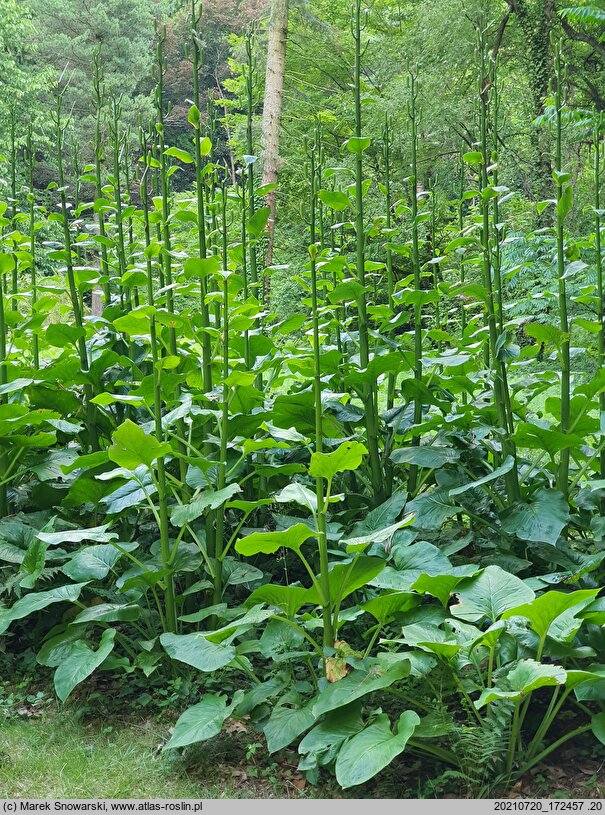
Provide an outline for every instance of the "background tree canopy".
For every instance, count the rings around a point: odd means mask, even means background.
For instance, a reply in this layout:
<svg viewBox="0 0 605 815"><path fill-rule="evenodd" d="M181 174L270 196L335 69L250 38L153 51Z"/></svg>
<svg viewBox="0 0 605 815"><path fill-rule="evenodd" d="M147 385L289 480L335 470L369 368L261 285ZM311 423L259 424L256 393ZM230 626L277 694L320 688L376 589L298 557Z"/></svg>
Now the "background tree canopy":
<svg viewBox="0 0 605 815"><path fill-rule="evenodd" d="M570 108L605 108L604 42L605 6L601 0L570 7L567 0L446 0L439 3L378 0L370 4L363 78L368 124L379 132L385 110L394 117L395 153L407 167L408 119L406 112L409 70L418 72L426 185L434 174L445 185L452 154L476 141L476 23L489 27L490 48L498 58L501 93L501 134L505 170L516 188L524 190L528 197L541 198L550 175L548 138L533 124L548 102L552 61L551 36L562 40L566 67L567 99ZM85 150L93 116L90 93L94 52L102 54L106 95L121 97L124 119L134 127L140 115L147 121L152 111L154 43L156 28L167 25L165 103L172 109L166 122L174 138L185 138L187 105L192 93L189 59L189 6L152 0L62 3L57 0L1 0L2 76L12 90L1 98L4 105L18 105L20 122L35 116L47 132L51 106L47 90L53 79L63 75L68 84L64 109L72 112L74 139ZM350 3L300 0L291 3L283 114L285 178L295 184L295 159L302 149L303 139L319 116L325 129L327 150L337 151L352 122L348 106L351 78ZM255 45L261 77L265 58L264 36L269 10L266 2L209 2L204 3L201 80L204 93L211 99L223 143L230 141L235 152L242 142L237 122L242 100L236 84L242 60L242 36L251 24L261 29ZM256 91L257 113L261 111L263 92L261 82ZM8 116L2 116L6 144Z"/></svg>

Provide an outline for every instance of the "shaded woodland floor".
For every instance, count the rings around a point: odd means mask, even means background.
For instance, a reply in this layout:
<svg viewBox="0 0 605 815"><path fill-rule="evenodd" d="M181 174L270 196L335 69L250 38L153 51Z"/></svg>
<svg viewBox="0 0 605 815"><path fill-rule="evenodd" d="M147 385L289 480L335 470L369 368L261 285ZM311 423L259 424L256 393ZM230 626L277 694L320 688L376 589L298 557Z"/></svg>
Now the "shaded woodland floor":
<svg viewBox="0 0 605 815"><path fill-rule="evenodd" d="M213 741L211 751L206 744L183 754L160 751L170 729L166 722L150 718L128 720L118 719L105 723L80 721L73 713L44 710L25 703L10 718L0 719L0 797L13 798L243 798L360 798L472 797L461 779L423 776L420 764L408 756L390 767L373 781L346 794L334 784L309 785L296 769L298 757L292 750L269 756L253 734L239 729L222 734ZM538 766L504 796L515 798L605 798L605 760L595 754L594 745L588 741L560 753L553 762Z"/></svg>

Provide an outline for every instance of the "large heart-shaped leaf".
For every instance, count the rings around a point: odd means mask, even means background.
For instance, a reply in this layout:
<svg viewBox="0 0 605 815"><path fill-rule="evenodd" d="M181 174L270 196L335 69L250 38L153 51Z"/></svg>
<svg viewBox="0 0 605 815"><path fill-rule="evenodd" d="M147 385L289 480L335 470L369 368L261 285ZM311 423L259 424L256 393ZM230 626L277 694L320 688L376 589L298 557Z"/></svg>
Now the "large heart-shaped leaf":
<svg viewBox="0 0 605 815"><path fill-rule="evenodd" d="M79 543L85 541L93 541L99 543L107 543L114 540L119 536L115 533L106 531L110 524L106 524L101 526L85 529L65 530L57 532L45 532L41 531L35 536L49 546L53 546L66 543Z"/></svg>
<svg viewBox="0 0 605 815"><path fill-rule="evenodd" d="M460 511L459 507L455 506L449 496L449 488L445 487L436 487L420 495L416 498L408 505L408 510L415 512L415 517L414 526L422 529L431 530L439 529L445 521Z"/></svg>
<svg viewBox="0 0 605 815"><path fill-rule="evenodd" d="M19 580L20 587L30 589L34 588L38 579L43 572L46 562L46 551L49 545L35 537L31 541L22 559L19 574L24 576Z"/></svg>
<svg viewBox="0 0 605 815"><path fill-rule="evenodd" d="M600 589L582 590L569 593L554 591L547 592L527 603L510 608L502 615L504 619L515 617L522 617L529 620L531 627L541 638L546 637L551 627L557 618L569 609L580 604L585 605L594 598ZM578 611L582 610L578 606Z"/></svg>
<svg viewBox="0 0 605 815"><path fill-rule="evenodd" d="M171 658L185 663L205 672L215 671L229 664L237 654L234 646L211 642L201 634L195 633L184 635L179 635L171 633L165 633L160 636L161 644Z"/></svg>
<svg viewBox="0 0 605 815"><path fill-rule="evenodd" d="M351 532L351 537L355 538L360 537L377 532L394 524L402 512L406 502L407 497L407 493L403 492L395 492L389 499L365 515L365 517L354 526Z"/></svg>
<svg viewBox="0 0 605 815"><path fill-rule="evenodd" d="M98 650L94 651L84 641L79 641L72 644L64 659L59 663L54 675L54 684L57 694L61 701L65 701L75 687L94 672L94 670L102 664L113 649L116 632L116 629L108 628L103 632Z"/></svg>
<svg viewBox="0 0 605 815"><path fill-rule="evenodd" d="M330 481L338 473L357 469L361 463L363 456L367 451L364 445L358 442L343 442L336 450L331 453L312 453L309 471L311 476L324 478Z"/></svg>
<svg viewBox="0 0 605 815"><path fill-rule="evenodd" d="M120 543L120 549L110 544L86 547L77 552L62 568L62 572L75 581L101 580L106 577L119 558L123 556L124 551L131 551L137 547L136 543Z"/></svg>
<svg viewBox="0 0 605 815"><path fill-rule="evenodd" d="M206 633L205 635L210 642L220 643L229 638L236 633L242 633L258 625L275 616L274 610L263 608L260 604L251 608L242 616L232 620L220 628Z"/></svg>
<svg viewBox="0 0 605 815"><path fill-rule="evenodd" d="M522 603L529 602L534 598L534 592L520 579L497 566L489 566L479 574L457 589L458 603L451 606L451 613L461 619L472 622L487 618L494 622L507 611Z"/></svg>
<svg viewBox="0 0 605 815"><path fill-rule="evenodd" d="M142 477L139 479L137 474L108 495L101 497L100 502L105 505L105 511L109 514L119 514L125 509L147 503L147 499L154 496L157 490L150 473L141 467Z"/></svg>
<svg viewBox="0 0 605 815"><path fill-rule="evenodd" d="M569 520L569 505L560 492L550 489L539 489L530 502L517 505L502 521L502 527L505 532L515 535L522 540L556 544L561 532Z"/></svg>
<svg viewBox="0 0 605 815"><path fill-rule="evenodd" d="M153 436L147 434L137 425L128 419L114 431L112 438L112 444L109 449L109 458L114 462L127 470L133 471L140 466L150 467L160 457L171 453L171 446L165 442L160 442Z"/></svg>
<svg viewBox="0 0 605 815"><path fill-rule="evenodd" d="M421 573L409 588L421 594L428 594L439 599L443 606L447 606L450 597L457 585L470 575L458 574L433 574ZM475 571L479 571L478 567L475 567Z"/></svg>
<svg viewBox="0 0 605 815"><path fill-rule="evenodd" d="M357 699L361 698L374 691L389 687L394 683L409 675L410 669L410 662L402 658L398 663L388 668L375 664L365 669L356 669L339 681L331 684L320 693L313 706L313 712L316 717L320 715L344 706Z"/></svg>
<svg viewBox="0 0 605 815"><path fill-rule="evenodd" d="M307 487L299 483L295 482L288 485L275 495L275 501L279 503L295 503L308 509L313 513L317 512L318 506L317 495Z"/></svg>
<svg viewBox="0 0 605 815"><path fill-rule="evenodd" d="M495 469L490 473L474 481L469 482L461 486L449 490L450 497L454 497L458 495L462 494L471 489L477 488L500 478L510 472L515 465L515 459L511 456L507 456L503 464Z"/></svg>
<svg viewBox="0 0 605 815"><path fill-rule="evenodd" d="M190 503L177 506L172 509L170 519L173 525L180 527L197 519L204 513L206 509L216 509L241 491L241 487L234 483L220 490L215 491L211 490L204 491L199 497Z"/></svg>
<svg viewBox="0 0 605 815"><path fill-rule="evenodd" d="M353 136L348 139L346 143L347 149L351 152L359 155L365 151L371 144L371 137Z"/></svg>
<svg viewBox="0 0 605 815"><path fill-rule="evenodd" d="M347 741L339 752L336 763L336 777L339 784L345 789L366 782L391 763L392 760L404 750L420 721L419 716L413 711L407 710L400 715L395 735L391 730L391 722L386 714L379 715L373 723Z"/></svg>
<svg viewBox="0 0 605 815"><path fill-rule="evenodd" d="M531 659L521 660L506 676L506 687L499 687L487 688L483 690L478 700L474 702L476 708L479 709L487 704L498 699L509 699L517 701L526 697L530 693L542 687L561 685L565 684L566 678L566 671L560 666L543 664Z"/></svg>
<svg viewBox="0 0 605 815"><path fill-rule="evenodd" d="M359 732L363 729L364 725L361 715L361 703L358 701L330 713L306 735L300 743L298 749L299 754L318 753L340 743Z"/></svg>
<svg viewBox="0 0 605 815"><path fill-rule="evenodd" d="M236 543L235 548L238 553L245 556L252 556L258 554L273 554L283 547L291 550L298 551L304 542L315 534L307 525L298 523L283 530L272 532L256 532L242 538Z"/></svg>
<svg viewBox="0 0 605 815"><path fill-rule="evenodd" d="M583 445L583 440L580 436L573 434L567 434L551 428L547 429L531 423L522 422L517 425L514 438L518 447L546 451L552 459L561 450ZM540 326L550 332L554 331L556 339L559 334L558 329L551 326ZM558 339L554 340L558 343Z"/></svg>
<svg viewBox="0 0 605 815"><path fill-rule="evenodd" d="M231 704L226 704L226 695L206 694L201 701L184 712L177 721L171 738L163 749L174 749L207 740L217 735L221 731L223 724L230 715L243 696L243 692L239 691L234 695Z"/></svg>
<svg viewBox="0 0 605 815"><path fill-rule="evenodd" d="M101 603L101 604L89 606L82 611L73 621L75 625L92 622L94 623L134 621L138 619L141 613L141 607L136 604L127 604Z"/></svg>
<svg viewBox="0 0 605 815"><path fill-rule="evenodd" d="M463 646L463 637L457 637L450 631L446 632L436 625L428 623L415 623L404 627L404 636L406 644L416 646L422 650L427 651L448 660L456 656Z"/></svg>
<svg viewBox="0 0 605 815"><path fill-rule="evenodd" d="M414 520L414 514L410 513L403 518L387 527L370 531L358 536L347 538L342 542L346 545L346 552L361 551L369 545L372 544L384 543L393 539L394 536L399 530L412 524Z"/></svg>
<svg viewBox="0 0 605 815"><path fill-rule="evenodd" d="M605 745L605 712L601 712L593 716L591 723L592 731L595 736L601 744Z"/></svg>
<svg viewBox="0 0 605 815"><path fill-rule="evenodd" d="M52 604L60 602L76 602L82 590L88 583L84 582L75 584L58 587L45 592L35 593L30 593L19 600L9 609L0 609L0 634L4 633L13 621L24 618L35 612L43 609Z"/></svg>
<svg viewBox="0 0 605 815"><path fill-rule="evenodd" d="M267 742L267 748L271 754L287 746L315 723L317 717L313 712L313 705L310 703L300 708L292 708L284 706L275 707L263 729Z"/></svg>
<svg viewBox="0 0 605 815"><path fill-rule="evenodd" d="M436 469L442 467L446 464L453 463L459 459L460 453L454 448L424 445L401 448L394 450L390 457L393 462L397 464L411 464L431 469Z"/></svg>
<svg viewBox="0 0 605 815"><path fill-rule="evenodd" d="M257 210L247 222L247 229L252 238L258 238L262 233L266 227L270 217L271 211L269 207L264 207Z"/></svg>
<svg viewBox="0 0 605 815"><path fill-rule="evenodd" d="M85 336L85 332L83 328L78 326L60 323L51 323L46 330L46 339L49 345L60 348L64 348L70 345L75 345L81 338Z"/></svg>
<svg viewBox="0 0 605 815"><path fill-rule="evenodd" d="M307 589L299 586L284 586L272 584L266 584L254 590L246 601L246 605L252 605L260 603L264 603L279 608L288 616L294 616L302 606L308 603L315 604L317 600L315 592L311 592Z"/></svg>
<svg viewBox="0 0 605 815"><path fill-rule="evenodd" d="M327 206L336 211L342 211L349 207L351 204L350 200L346 194L337 190L333 191L327 190L319 190L318 195L319 199Z"/></svg>
<svg viewBox="0 0 605 815"><path fill-rule="evenodd" d="M334 602L345 598L358 589L371 582L385 567L385 562L382 558L356 555L350 562L333 564L328 573L328 577L330 588L330 596ZM309 596L315 604L319 604L321 599L313 587L309 592Z"/></svg>
<svg viewBox="0 0 605 815"><path fill-rule="evenodd" d="M409 592L392 592L390 593L384 593L361 604L361 608L373 616L378 622L383 623L392 618L398 613L408 610L415 607L420 604L420 598L416 594Z"/></svg>
<svg viewBox="0 0 605 815"><path fill-rule="evenodd" d="M286 660L290 662L301 652L300 647L304 641L304 637L301 631L286 623L280 620L273 619L268 622L259 641L259 648L261 655L267 659L271 659L276 663L280 661Z"/></svg>

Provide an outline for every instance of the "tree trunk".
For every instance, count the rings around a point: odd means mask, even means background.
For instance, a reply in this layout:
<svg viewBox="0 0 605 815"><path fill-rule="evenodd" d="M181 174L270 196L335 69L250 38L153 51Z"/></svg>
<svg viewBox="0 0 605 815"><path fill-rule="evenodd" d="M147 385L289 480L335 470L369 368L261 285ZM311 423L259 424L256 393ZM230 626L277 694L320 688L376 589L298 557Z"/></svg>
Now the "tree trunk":
<svg viewBox="0 0 605 815"><path fill-rule="evenodd" d="M263 185L277 183L280 167L279 145L280 141L280 133L288 24L289 0L272 0L267 57L264 104L263 111L262 134ZM272 191L266 198L271 211L268 226L268 244L265 258L267 266L271 265L273 257L276 209L276 192ZM265 302L269 301L269 278L265 277Z"/></svg>

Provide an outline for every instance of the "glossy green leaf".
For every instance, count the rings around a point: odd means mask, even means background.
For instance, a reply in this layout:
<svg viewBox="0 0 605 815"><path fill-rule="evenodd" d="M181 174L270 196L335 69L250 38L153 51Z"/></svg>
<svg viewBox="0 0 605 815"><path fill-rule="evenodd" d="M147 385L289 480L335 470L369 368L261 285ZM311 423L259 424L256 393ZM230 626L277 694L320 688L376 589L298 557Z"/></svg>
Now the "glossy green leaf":
<svg viewBox="0 0 605 815"><path fill-rule="evenodd" d="M247 557L261 553L266 554L273 554L283 547L295 551L299 551L303 543L315 534L307 525L298 523L286 529L275 532L255 532L238 540L235 546L237 552Z"/></svg>
<svg viewBox="0 0 605 815"><path fill-rule="evenodd" d="M216 255L212 255L206 258L197 257L187 258L184 265L184 274L187 279L196 278L202 279L219 271L221 267L220 259Z"/></svg>
<svg viewBox="0 0 605 815"><path fill-rule="evenodd" d="M84 329L79 327L61 323L53 323L46 329L46 340L51 346L62 348L68 347L77 343L85 334Z"/></svg>
<svg viewBox="0 0 605 815"><path fill-rule="evenodd" d="M505 620L514 617L522 617L528 620L533 630L541 637L545 637L557 618L569 609L578 606L578 613L580 609L579 604L585 605L594 599L600 589L592 589L588 590L582 590L566 593L555 591L547 592L529 602L511 607L502 615Z"/></svg>
<svg viewBox="0 0 605 815"><path fill-rule="evenodd" d="M137 543L122 543L119 548L108 544L85 547L76 553L62 568L63 573L75 581L102 580L108 575L119 558L123 557L123 550L130 551L137 547Z"/></svg>
<svg viewBox="0 0 605 815"><path fill-rule="evenodd" d="M393 462L397 464L412 464L427 468L435 469L454 462L458 460L460 456L459 452L453 448L424 445L414 447L400 448L393 451L390 457Z"/></svg>
<svg viewBox="0 0 605 815"><path fill-rule="evenodd" d="M115 430L112 436L112 444L109 449L109 456L112 461L128 470L134 471L137 467L142 466L150 467L158 458L171 452L171 446L165 442L159 443L155 437L147 434L137 425L128 419Z"/></svg>
<svg viewBox="0 0 605 815"><path fill-rule="evenodd" d="M194 667L203 672L212 672L224 667L230 663L236 655L236 650L234 646L211 642L202 633L195 633L183 635L165 633L160 636L160 641L170 658L183 662Z"/></svg>
<svg viewBox="0 0 605 815"><path fill-rule="evenodd" d="M478 700L474 702L476 708L480 709L487 704L498 699L520 700L527 697L527 695L540 688L566 684L566 671L560 666L543 664L531 659L526 659L521 661L506 675L506 686L497 686L483 690Z"/></svg>
<svg viewBox="0 0 605 815"><path fill-rule="evenodd" d="M270 584L266 584L254 590L245 603L251 605L263 603L279 608L288 616L294 616L304 604L315 604L316 600L315 593L311 592L307 589L299 586L286 586Z"/></svg>
<svg viewBox="0 0 605 815"><path fill-rule="evenodd" d="M307 487L299 483L295 482L284 487L280 492L275 495L275 501L279 503L294 503L304 507L316 514L318 506L317 495Z"/></svg>
<svg viewBox="0 0 605 815"><path fill-rule="evenodd" d="M186 151L182 149L175 147L168 147L164 152L165 155L176 158L180 161L187 164L191 164L194 160L192 156Z"/></svg>
<svg viewBox="0 0 605 815"><path fill-rule="evenodd" d="M258 238L266 228L271 214L271 211L269 207L264 207L257 210L247 223L247 229L252 238Z"/></svg>
<svg viewBox="0 0 605 815"><path fill-rule="evenodd" d="M54 679L54 684L57 695L61 701L65 701L76 686L90 675L102 664L113 649L116 633L116 629L108 628L103 632L99 646L96 651L91 649L85 642L81 641L74 643L68 653L55 670Z"/></svg>
<svg viewBox="0 0 605 815"><path fill-rule="evenodd" d="M485 618L494 622L510 610L523 603L530 603L534 597L534 592L520 579L497 566L488 566L478 575L456 589L458 602L450 607L451 613L456 617L471 622L475 622Z"/></svg>
<svg viewBox="0 0 605 815"><path fill-rule="evenodd" d="M374 664L365 669L356 669L339 681L331 684L318 695L313 706L313 712L316 717L333 710L343 707L356 699L360 699L372 692L389 687L409 675L411 665L406 659L402 659L390 667Z"/></svg>
<svg viewBox="0 0 605 815"><path fill-rule="evenodd" d="M327 714L323 720L309 731L299 744L298 750L299 754L318 753L341 743L346 739L361 731L364 725L361 715L361 702L354 702L349 705Z"/></svg>
<svg viewBox="0 0 605 815"><path fill-rule="evenodd" d="M420 604L420 598L416 595L410 592L393 592L389 593L383 593L361 604L361 608L373 616L378 622L383 623L392 618L397 614L415 607Z"/></svg>
<svg viewBox="0 0 605 815"><path fill-rule="evenodd" d="M227 704L225 695L211 694L205 694L200 702L185 711L178 719L171 737L163 749L165 750L185 747L192 744L207 740L217 735L221 730L224 723L241 700L243 692L236 692L231 703Z"/></svg>
<svg viewBox="0 0 605 815"><path fill-rule="evenodd" d="M601 744L605 745L605 712L601 712L596 714L592 717L591 724L592 731L594 735Z"/></svg>
<svg viewBox="0 0 605 815"><path fill-rule="evenodd" d="M339 212L343 211L349 207L351 203L348 197L345 193L339 191L319 190L318 195L319 199L327 206L334 210Z"/></svg>
<svg viewBox="0 0 605 815"><path fill-rule="evenodd" d="M414 526L421 529L432 530L439 529L445 521L461 510L451 501L448 487L437 487L428 490L417 497L408 505L408 509L415 513Z"/></svg>
<svg viewBox="0 0 605 815"><path fill-rule="evenodd" d="M274 708L268 721L264 726L263 730L267 741L267 748L270 754L286 747L305 731L312 727L316 720L316 716L313 712L312 703L300 708L292 708L284 706L278 706Z"/></svg>
<svg viewBox="0 0 605 815"><path fill-rule="evenodd" d="M420 721L420 717L413 711L407 710L400 715L397 725L396 733L392 733L390 720L386 714L380 714L372 724L348 740L340 750L336 763L336 777L339 784L346 789L366 782L391 763L404 750Z"/></svg>
<svg viewBox="0 0 605 815"><path fill-rule="evenodd" d="M214 510L221 506L235 495L241 492L241 487L237 484L231 484L220 490L209 490L202 492L200 496L190 503L177 506L171 510L170 518L171 522L174 526L181 527L197 519L208 509Z"/></svg>
<svg viewBox="0 0 605 815"><path fill-rule="evenodd" d="M0 609L0 634L4 633L13 621L27 617L31 614L41 610L52 604L60 602L76 602L82 590L88 583L80 583L62 586L44 592L30 593L15 602L11 608Z"/></svg>
<svg viewBox="0 0 605 815"><path fill-rule="evenodd" d="M356 470L360 465L367 450L365 446L358 442L343 442L333 453L313 453L311 457L311 462L309 470L310 475L314 477L321 477L327 480L331 481L336 474L352 470Z"/></svg>
<svg viewBox="0 0 605 815"><path fill-rule="evenodd" d="M347 149L350 152L358 155L364 152L371 144L371 139L368 137L359 137L355 136L349 138L346 143Z"/></svg>
<svg viewBox="0 0 605 815"><path fill-rule="evenodd" d="M562 494L556 490L543 488L537 491L529 503L521 503L514 507L502 522L502 527L505 532L512 534L523 540L549 543L554 545L557 541L570 516L569 507Z"/></svg>

